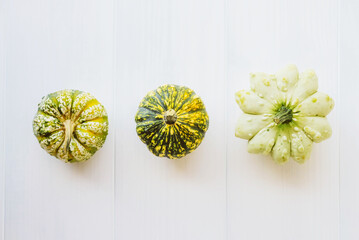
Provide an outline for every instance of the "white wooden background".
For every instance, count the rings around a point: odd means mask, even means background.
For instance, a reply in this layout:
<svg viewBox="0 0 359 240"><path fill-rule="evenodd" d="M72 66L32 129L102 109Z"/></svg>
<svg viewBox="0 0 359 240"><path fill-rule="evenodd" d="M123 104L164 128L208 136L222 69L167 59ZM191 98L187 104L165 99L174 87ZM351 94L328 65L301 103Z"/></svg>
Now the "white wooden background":
<svg viewBox="0 0 359 240"><path fill-rule="evenodd" d="M0 240L7 240L128 240L335 240L359 240L359 208L358 105L359 80L356 73L359 66L359 2L355 0L250 0L1 0L0 5ZM320 144L315 144L311 159L303 166L291 161L283 166L276 165L267 157L247 154L245 141L234 137L234 124L241 111L235 104L234 91L249 87L248 73L255 71L274 72L288 63L295 63L301 71L313 67L319 77L319 90L330 94L336 100L336 107L329 117L333 130L332 138ZM50 156L39 147L31 127L37 104L45 94L65 88L79 89L91 92L106 106L110 119L110 132L105 145L92 159L83 164L66 164ZM146 93L163 83L175 83L191 87L203 98L210 117L210 127L202 144L195 152L180 160L161 159L154 157L136 135L134 118L139 102Z"/></svg>

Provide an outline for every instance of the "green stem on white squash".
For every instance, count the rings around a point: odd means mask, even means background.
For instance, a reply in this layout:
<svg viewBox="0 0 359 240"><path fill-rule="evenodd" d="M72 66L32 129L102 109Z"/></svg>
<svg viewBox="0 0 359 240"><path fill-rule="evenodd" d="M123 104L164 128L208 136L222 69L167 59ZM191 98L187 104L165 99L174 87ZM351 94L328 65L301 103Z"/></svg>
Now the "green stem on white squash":
<svg viewBox="0 0 359 240"><path fill-rule="evenodd" d="M164 113L164 122L167 124L171 125L175 123L177 119L177 115L175 111L172 109L168 110Z"/></svg>
<svg viewBox="0 0 359 240"><path fill-rule="evenodd" d="M281 124L288 123L292 121L293 115L292 109L289 108L284 106L281 106L281 107L275 115L273 119L273 121L277 124Z"/></svg>

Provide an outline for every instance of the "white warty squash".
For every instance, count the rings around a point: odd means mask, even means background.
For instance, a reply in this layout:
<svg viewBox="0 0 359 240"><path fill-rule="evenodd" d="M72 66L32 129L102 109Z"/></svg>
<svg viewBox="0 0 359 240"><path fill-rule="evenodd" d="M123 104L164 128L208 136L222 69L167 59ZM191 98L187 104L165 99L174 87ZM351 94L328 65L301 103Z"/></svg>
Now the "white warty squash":
<svg viewBox="0 0 359 240"><path fill-rule="evenodd" d="M244 113L240 117L236 125L235 136L248 140L248 152L253 153L270 154L275 162L280 163L285 163L291 156L297 163L304 163L310 156L313 142L320 142L330 137L332 131L326 116L334 108L334 100L325 93L317 92L318 86L318 78L313 70L308 70L299 74L296 65L289 65L275 74L268 74L260 72L250 74L250 86L251 90L247 91L243 90L239 91L235 94L237 103Z"/></svg>

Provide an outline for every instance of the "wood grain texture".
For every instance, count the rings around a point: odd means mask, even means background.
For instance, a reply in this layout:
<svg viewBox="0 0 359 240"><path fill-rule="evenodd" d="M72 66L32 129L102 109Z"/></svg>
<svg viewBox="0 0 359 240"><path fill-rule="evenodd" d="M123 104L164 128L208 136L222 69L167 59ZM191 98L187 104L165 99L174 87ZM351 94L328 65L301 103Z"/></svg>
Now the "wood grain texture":
<svg viewBox="0 0 359 240"><path fill-rule="evenodd" d="M291 2L278 0L274 1L241 1L229 0L227 8L228 64L227 124L228 140L227 150L228 172L228 239L280 239L284 240L321 239L337 239L338 233L339 177L338 170L339 165L337 119L338 107L328 117L334 129L332 138L314 146L311 158L303 166L291 161L282 166L278 166L268 157L246 153L247 142L234 137L234 125L241 111L234 101L234 91L249 88L249 72L260 71L274 73L289 63L296 63L300 71L311 68L315 69L319 79L319 90L327 93L335 99L338 99L337 80L337 1L309 1Z"/></svg>
<svg viewBox="0 0 359 240"><path fill-rule="evenodd" d="M5 45L4 36L5 30L4 32L5 22L4 24L5 18L5 11L4 4L0 3L0 240L4 240L4 228L5 206L4 202L5 198L5 133L4 135L5 127L5 118L3 117L3 113L5 110L5 101L6 97L5 84Z"/></svg>
<svg viewBox="0 0 359 240"><path fill-rule="evenodd" d="M359 177L357 168L359 167L357 152L359 145L359 140L357 136L359 132L359 128L357 119L359 115L359 109L355 103L358 99L359 85L357 71L359 64L357 60L359 57L359 50L358 45L359 39L358 26L359 18L358 14L359 8L359 2L351 0L340 0L340 45L340 80L339 84L340 94L340 123L339 127L340 131L340 208L340 239L350 240L359 239L359 231L358 227L359 219Z"/></svg>
<svg viewBox="0 0 359 240"><path fill-rule="evenodd" d="M68 88L91 92L107 109L110 113L109 121L112 122L113 100L112 90L113 28L112 1L75 1L25 1L15 0L6 3L8 25L6 29L6 98L5 121L9 124L6 128L6 156L5 239L34 239L66 239L71 240L94 239L113 239L113 233L113 167L113 132L109 134L106 144L94 157L85 164L69 165L48 155L39 145L32 132L32 121L41 98L51 92Z"/></svg>
<svg viewBox="0 0 359 240"><path fill-rule="evenodd" d="M135 1L119 1L116 24L117 48L116 80L118 80L116 90L117 101L116 118L116 223L116 239L135 239L139 240L160 239L172 240L193 239L225 239L225 187L225 122L224 45L224 6L221 0L200 1L134 0ZM209 116L209 128L203 141L196 151L183 158L176 160L154 157L136 135L134 118L140 102L147 92L165 83L184 85L192 89L202 98Z"/></svg>

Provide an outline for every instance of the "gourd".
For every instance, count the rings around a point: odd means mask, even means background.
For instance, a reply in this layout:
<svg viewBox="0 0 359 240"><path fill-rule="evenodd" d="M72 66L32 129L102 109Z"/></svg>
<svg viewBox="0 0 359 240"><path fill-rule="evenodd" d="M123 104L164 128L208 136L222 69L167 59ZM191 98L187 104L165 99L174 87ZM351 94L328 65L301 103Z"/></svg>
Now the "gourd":
<svg viewBox="0 0 359 240"><path fill-rule="evenodd" d="M108 118L105 108L91 94L76 90L62 90L50 94L43 98L38 106L38 110L33 121L33 131L41 146L44 149L51 155L66 162L80 162L88 160L94 153L102 147L106 139L108 132Z"/></svg>
<svg viewBox="0 0 359 240"><path fill-rule="evenodd" d="M148 92L141 102L135 117L137 135L138 134L143 143L147 144L149 150L156 156L174 159L180 158L195 150L201 144L209 125L209 119L204 105L200 97L192 90L184 86L170 85L163 85L152 91Z"/></svg>
<svg viewBox="0 0 359 240"><path fill-rule="evenodd" d="M326 116L334 108L334 100L324 93L317 92L318 86L318 78L313 70L309 70L299 74L296 65L289 65L275 74L257 73L250 74L250 84L251 90L247 91L243 90L239 91L235 94L237 103L244 113L239 117L236 127L235 136L248 140L248 152L253 153L270 154L275 162L280 163L285 163L291 156L297 163L304 163L310 156L313 141L317 143L323 141L331 136L332 131Z"/></svg>

